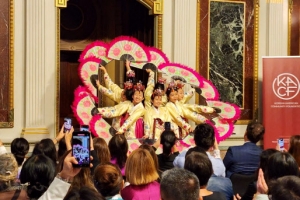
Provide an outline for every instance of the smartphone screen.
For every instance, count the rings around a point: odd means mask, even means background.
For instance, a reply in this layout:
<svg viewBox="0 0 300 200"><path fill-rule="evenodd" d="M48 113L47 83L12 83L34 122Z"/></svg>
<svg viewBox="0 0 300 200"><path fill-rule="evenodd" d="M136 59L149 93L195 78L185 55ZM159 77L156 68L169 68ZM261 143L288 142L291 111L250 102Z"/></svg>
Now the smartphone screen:
<svg viewBox="0 0 300 200"><path fill-rule="evenodd" d="M169 122L165 122L164 125L165 130L169 131L170 129L171 131L171 123Z"/></svg>
<svg viewBox="0 0 300 200"><path fill-rule="evenodd" d="M72 124L72 119L70 118L64 118L64 133L66 133L66 132L71 130Z"/></svg>
<svg viewBox="0 0 300 200"><path fill-rule="evenodd" d="M90 165L90 133L85 131L76 131L78 132L73 132L72 139L72 154L76 159L78 163L77 165L72 165L75 167L89 167Z"/></svg>
<svg viewBox="0 0 300 200"><path fill-rule="evenodd" d="M280 138L276 141L278 142L279 150L282 151L284 150L284 139L282 138Z"/></svg>
<svg viewBox="0 0 300 200"><path fill-rule="evenodd" d="M85 131L89 132L89 125L81 125L80 127L80 131Z"/></svg>

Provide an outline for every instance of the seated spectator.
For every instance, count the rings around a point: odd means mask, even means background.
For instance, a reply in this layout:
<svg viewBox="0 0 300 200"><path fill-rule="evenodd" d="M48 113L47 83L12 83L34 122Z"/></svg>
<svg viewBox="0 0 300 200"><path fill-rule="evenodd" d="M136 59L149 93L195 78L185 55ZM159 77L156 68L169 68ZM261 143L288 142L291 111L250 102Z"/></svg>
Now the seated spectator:
<svg viewBox="0 0 300 200"><path fill-rule="evenodd" d="M198 124L193 133L196 146L203 148L206 152L208 156L212 163L214 174L214 175L219 176L224 176L225 178L225 167L222 160L220 156L220 151L218 147L217 143L215 139L215 135L214 130L212 126L208 124ZM185 156L188 150L185 150L180 153L175 159L173 163L175 167L184 168ZM209 154L212 149L213 151L213 155Z"/></svg>
<svg viewBox="0 0 300 200"><path fill-rule="evenodd" d="M179 151L177 150L176 145L175 146L177 140L174 132L172 131L163 131L160 137L160 143L162 146L163 152L156 157L158 157L159 169L159 170L163 172L164 171L170 169L174 167L173 162L178 155L179 155Z"/></svg>
<svg viewBox="0 0 300 200"><path fill-rule="evenodd" d="M178 168L175 168L168 170L163 173L160 185L161 199L164 200L201 200L203 199L199 196L200 190L200 186L199 181L195 174L187 170L182 169Z"/></svg>
<svg viewBox="0 0 300 200"><path fill-rule="evenodd" d="M106 142L103 138L98 138L100 137L93 139L94 149L96 152L98 156L99 162L99 164L106 164L110 162L111 158L108 146Z"/></svg>
<svg viewBox="0 0 300 200"><path fill-rule="evenodd" d="M290 138L289 148L288 152L294 157L297 162L299 167L300 167L300 135L295 135Z"/></svg>
<svg viewBox="0 0 300 200"><path fill-rule="evenodd" d="M124 135L119 134L115 134L110 140L108 145L111 156L111 163L116 164L118 165L121 170L122 176L125 176L125 165L127 158L128 149L128 145L127 140Z"/></svg>
<svg viewBox="0 0 300 200"><path fill-rule="evenodd" d="M94 178L94 182L95 186L99 193L100 193L104 196L106 200L121 200L123 199L120 194L121 189L122 189L124 184L121 172L119 168L115 165L111 164L101 164L103 165L98 165L96 169L95 168Z"/></svg>
<svg viewBox="0 0 300 200"><path fill-rule="evenodd" d="M18 172L18 165L16 160L13 154L7 153L0 155L0 199L3 200L10 200L15 198L16 199L23 200L28 199L26 191L23 188L18 182L15 182Z"/></svg>
<svg viewBox="0 0 300 200"><path fill-rule="evenodd" d="M197 177L199 179L200 185L200 191L201 195L203 198L203 200L226 200L226 198L225 194L219 192L215 192L209 191L206 187L209 179L213 173L212 165L211 162L206 154L196 152L192 152L191 154L186 157L184 168L189 171L193 172Z"/></svg>
<svg viewBox="0 0 300 200"><path fill-rule="evenodd" d="M286 176L279 178L270 184L270 187L269 194L272 198L272 200L281 200L285 199L296 200L300 200L300 178L296 176Z"/></svg>
<svg viewBox="0 0 300 200"><path fill-rule="evenodd" d="M130 183L130 185L125 187L121 192L121 195L124 200L133 200L131 199L140 200L145 200L160 199L160 194L159 183L156 181L159 177L156 169L154 163L153 159L151 155L147 150L143 149L135 149L130 155L127 160L126 165L126 181Z"/></svg>
<svg viewBox="0 0 300 200"><path fill-rule="evenodd" d="M34 149L33 150L32 155L44 154L45 155L51 159L54 163L56 166L57 162L57 157L56 148L52 140L48 138L47 139L43 139L35 145Z"/></svg>
<svg viewBox="0 0 300 200"><path fill-rule="evenodd" d="M24 138L16 138L12 141L11 146L11 152L15 157L18 164L18 172L17 179L19 179L20 171L21 173L22 166L25 160L25 157L29 150L29 145L28 141Z"/></svg>
<svg viewBox="0 0 300 200"><path fill-rule="evenodd" d="M100 194L96 191L92 189L89 187L83 187L79 188L74 188L68 192L68 193L64 198L64 200L105 200L105 198Z"/></svg>
<svg viewBox="0 0 300 200"><path fill-rule="evenodd" d="M259 160L262 149L255 144L262 139L265 131L263 125L257 122L250 122L247 127L246 131L244 135L244 139L245 143L240 146L229 147L223 161L226 168L226 175L229 179L233 173L235 173L246 175L253 175L259 166Z"/></svg>
<svg viewBox="0 0 300 200"><path fill-rule="evenodd" d="M159 173L159 168L157 154L155 152L156 148L152 148L154 147L147 144L141 144L139 148L147 150L151 155L153 159L155 167Z"/></svg>
<svg viewBox="0 0 300 200"><path fill-rule="evenodd" d="M53 180L56 174L55 169L55 165L52 160L48 157L42 154L38 154L40 155L34 155L27 159L24 164L22 168L20 176L20 180L22 184L28 183L27 192L28 197L31 199L38 199L47 189Z"/></svg>
<svg viewBox="0 0 300 200"><path fill-rule="evenodd" d="M7 151L1 140L0 141L0 155L3 154L7 153Z"/></svg>

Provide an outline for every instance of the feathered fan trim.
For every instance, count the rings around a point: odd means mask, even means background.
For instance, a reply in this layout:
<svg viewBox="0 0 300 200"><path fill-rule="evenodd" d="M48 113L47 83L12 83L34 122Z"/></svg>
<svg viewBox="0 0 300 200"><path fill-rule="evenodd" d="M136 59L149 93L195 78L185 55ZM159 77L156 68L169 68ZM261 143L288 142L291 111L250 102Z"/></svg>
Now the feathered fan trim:
<svg viewBox="0 0 300 200"><path fill-rule="evenodd" d="M203 79L203 85L204 86L200 87L202 91L202 95L208 100L219 100L220 95L217 89L211 81L204 78Z"/></svg>
<svg viewBox="0 0 300 200"><path fill-rule="evenodd" d="M99 137L99 136L95 128L96 124L96 122L102 118L102 116L98 114L96 115L94 115L91 120L89 126L90 124L90 129L92 134L94 135L92 136L98 137Z"/></svg>
<svg viewBox="0 0 300 200"><path fill-rule="evenodd" d="M89 96L89 94L85 93L80 94L79 96L75 96L74 100L71 107L74 115L80 125L84 125L85 124L84 122L79 115L77 111L78 104L80 103L82 99ZM88 112L90 112L89 110Z"/></svg>
<svg viewBox="0 0 300 200"><path fill-rule="evenodd" d="M92 99L93 97L94 102L98 102L98 97L96 97L90 93L90 92L87 88L86 86L78 86L74 91L74 97L79 97L84 94L89 94Z"/></svg>
<svg viewBox="0 0 300 200"><path fill-rule="evenodd" d="M108 44L102 41L95 41L87 45L80 55L80 57L78 61L81 62L88 58L93 58L93 57L101 59L101 62L103 59L106 63L110 61L112 59L107 58L106 56L107 52L106 51L108 47ZM99 48L98 51L95 49ZM92 52L89 52L90 51ZM106 57L106 60L105 58Z"/></svg>

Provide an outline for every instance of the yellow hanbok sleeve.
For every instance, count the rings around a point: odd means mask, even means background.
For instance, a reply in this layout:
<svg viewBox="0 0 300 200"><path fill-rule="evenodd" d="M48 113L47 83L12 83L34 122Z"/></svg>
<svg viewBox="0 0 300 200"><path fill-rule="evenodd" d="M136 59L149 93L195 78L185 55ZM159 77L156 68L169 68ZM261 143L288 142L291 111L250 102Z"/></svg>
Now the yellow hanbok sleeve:
<svg viewBox="0 0 300 200"><path fill-rule="evenodd" d="M172 121L173 122L182 128L187 132L189 132L190 127L192 127L181 117L185 117L184 116L180 116L178 112L174 106L175 105L171 105L174 103L168 102L165 107L166 107L166 110L167 108L169 115L170 113L170 117Z"/></svg>
<svg viewBox="0 0 300 200"><path fill-rule="evenodd" d="M115 93L112 92L112 90L110 90L105 87L101 85L98 87L99 92L104 95L108 97L110 99L116 102L118 102L115 100L117 100L115 96Z"/></svg>
<svg viewBox="0 0 300 200"><path fill-rule="evenodd" d="M111 118L118 117L124 114L125 113L133 106L131 102L129 101L125 101L111 107L108 107L98 108L99 114L101 114L103 118Z"/></svg>
<svg viewBox="0 0 300 200"><path fill-rule="evenodd" d="M191 88L188 92L184 94L184 96L182 100L179 101L182 103L186 103L187 102L193 97L195 90L194 88Z"/></svg>
<svg viewBox="0 0 300 200"><path fill-rule="evenodd" d="M114 94L113 100L118 103L121 102L121 95L123 91L123 89L122 89L116 84L112 81L107 72L106 74L105 72L104 76L104 80L106 88L107 88L113 92Z"/></svg>
<svg viewBox="0 0 300 200"><path fill-rule="evenodd" d="M145 112L144 106L140 108L135 110L134 112L130 113L129 112L129 117L127 118L123 124L119 129L118 131L119 133L123 133L131 127L139 118L144 116Z"/></svg>
<svg viewBox="0 0 300 200"><path fill-rule="evenodd" d="M150 108L147 108L145 113L144 116L144 135L149 137L152 131L152 128L151 128L153 125L153 119L151 110L151 106Z"/></svg>
<svg viewBox="0 0 300 200"><path fill-rule="evenodd" d="M212 113L214 112L214 108L208 106L204 106L195 104L183 104L183 105L185 108L191 110L189 111L193 111L199 113L199 114L204 113Z"/></svg>
<svg viewBox="0 0 300 200"><path fill-rule="evenodd" d="M153 93L154 87L154 73L152 70L149 74L149 76L146 90L145 90L144 94L145 102L144 100L145 106L146 108L150 108L151 106L151 97Z"/></svg>

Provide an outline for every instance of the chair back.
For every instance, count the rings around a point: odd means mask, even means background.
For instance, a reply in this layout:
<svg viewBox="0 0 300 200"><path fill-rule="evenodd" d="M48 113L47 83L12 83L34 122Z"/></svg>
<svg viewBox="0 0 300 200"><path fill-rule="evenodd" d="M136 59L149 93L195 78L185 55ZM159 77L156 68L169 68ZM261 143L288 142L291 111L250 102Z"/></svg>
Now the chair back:
<svg viewBox="0 0 300 200"><path fill-rule="evenodd" d="M245 193L246 192L249 185L251 183L256 180L256 174L249 175L237 174L232 174L230 178L232 183L233 189L234 194L238 194L237 193L242 197Z"/></svg>

